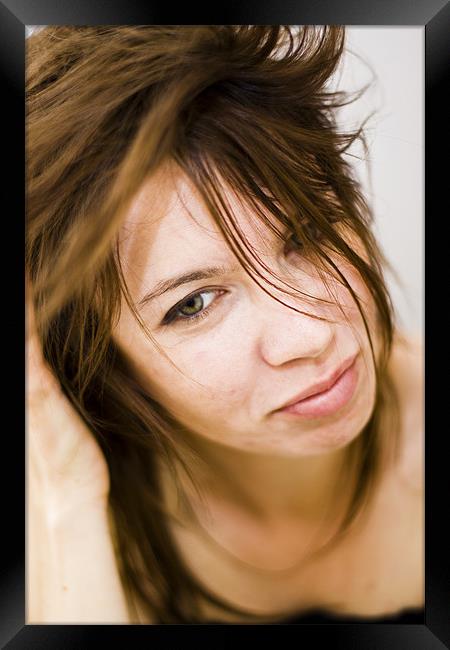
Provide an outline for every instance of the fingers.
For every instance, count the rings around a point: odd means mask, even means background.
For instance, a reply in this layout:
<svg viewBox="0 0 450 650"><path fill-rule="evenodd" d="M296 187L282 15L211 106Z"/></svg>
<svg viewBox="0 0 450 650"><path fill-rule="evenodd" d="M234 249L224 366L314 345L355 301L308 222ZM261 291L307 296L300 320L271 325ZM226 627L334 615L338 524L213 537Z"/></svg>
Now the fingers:
<svg viewBox="0 0 450 650"><path fill-rule="evenodd" d="M26 272L25 279L25 304L26 308L25 313L26 341L31 337L35 335L36 331L35 317L34 313L33 302L33 296L32 285L27 273Z"/></svg>
<svg viewBox="0 0 450 650"><path fill-rule="evenodd" d="M68 463L78 447L82 439L90 435L84 423L64 393L58 379L45 361L40 341L35 326L35 318L31 298L31 294L28 290L27 301L26 375L25 389L26 393L26 406L28 437L31 453L35 462L41 466L43 473L46 465L49 472L58 472Z"/></svg>
<svg viewBox="0 0 450 650"><path fill-rule="evenodd" d="M26 339L25 343L26 355L26 389L28 404L33 405L49 398L54 391L58 392L61 390L59 383L45 361L35 322L35 317L31 293L29 284L26 299Z"/></svg>
<svg viewBox="0 0 450 650"><path fill-rule="evenodd" d="M26 312L27 322L25 346L26 350L26 401L27 455L29 461L30 481L36 494L33 499L47 507L51 500L53 512L60 511L81 500L86 503L104 501L107 496L109 488L109 474L105 459L92 431L64 391L56 374L45 360L41 341L37 330L30 283L26 280Z"/></svg>

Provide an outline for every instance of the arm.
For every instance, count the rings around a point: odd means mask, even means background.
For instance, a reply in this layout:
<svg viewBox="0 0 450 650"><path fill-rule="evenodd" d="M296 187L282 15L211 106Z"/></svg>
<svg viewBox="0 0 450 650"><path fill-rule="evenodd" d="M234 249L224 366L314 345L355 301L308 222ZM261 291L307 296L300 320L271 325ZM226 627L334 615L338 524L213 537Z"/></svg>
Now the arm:
<svg viewBox="0 0 450 650"><path fill-rule="evenodd" d="M28 307L27 349L28 377L26 390L27 436L27 623L130 623L126 601L117 566L108 515L109 473L105 459L91 432L63 393L58 381L44 361L34 322L34 313L29 300Z"/></svg>
<svg viewBox="0 0 450 650"><path fill-rule="evenodd" d="M94 506L64 513L60 518L49 521L46 513L28 501L27 566L27 623L62 623L73 624L82 623L118 624L131 623L116 563L106 509Z"/></svg>

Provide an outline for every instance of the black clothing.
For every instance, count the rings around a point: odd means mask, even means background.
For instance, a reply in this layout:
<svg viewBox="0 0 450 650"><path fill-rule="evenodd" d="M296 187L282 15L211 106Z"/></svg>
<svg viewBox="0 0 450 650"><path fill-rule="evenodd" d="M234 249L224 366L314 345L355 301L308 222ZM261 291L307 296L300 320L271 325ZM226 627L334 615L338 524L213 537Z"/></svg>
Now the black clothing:
<svg viewBox="0 0 450 650"><path fill-rule="evenodd" d="M351 624L358 623L413 624L425 624L425 608L411 608L403 610L400 614L394 614L389 616L373 617L369 618L363 617L337 615L332 615L319 610L315 610L292 616L270 624L291 624L314 623L342 623ZM203 624L234 624L234 623L214 621L207 621Z"/></svg>

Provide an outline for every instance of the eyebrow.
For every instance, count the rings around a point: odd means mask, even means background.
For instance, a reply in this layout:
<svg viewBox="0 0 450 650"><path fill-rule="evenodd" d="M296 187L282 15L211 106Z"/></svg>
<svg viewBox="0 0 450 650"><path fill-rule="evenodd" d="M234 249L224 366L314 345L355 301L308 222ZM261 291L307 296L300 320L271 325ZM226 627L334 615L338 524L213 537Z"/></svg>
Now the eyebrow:
<svg viewBox="0 0 450 650"><path fill-rule="evenodd" d="M225 266L212 266L186 272L183 275L160 281L150 292L146 293L142 299L138 302L138 307L142 307L147 304L153 299L167 292L175 289L182 285L196 281L205 279L209 279L226 275L236 271L238 267L234 267L230 268Z"/></svg>

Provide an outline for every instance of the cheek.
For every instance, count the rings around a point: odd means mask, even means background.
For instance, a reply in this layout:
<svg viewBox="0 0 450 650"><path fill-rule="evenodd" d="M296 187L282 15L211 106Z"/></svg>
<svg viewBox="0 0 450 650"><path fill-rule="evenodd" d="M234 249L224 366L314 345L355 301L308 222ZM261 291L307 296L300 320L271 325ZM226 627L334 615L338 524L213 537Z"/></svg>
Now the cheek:
<svg viewBox="0 0 450 650"><path fill-rule="evenodd" d="M217 416L230 416L230 412L235 410L238 405L245 401L245 396L252 386L246 366L244 351L241 346L226 346L213 343L204 349L191 344L181 345L166 352L172 363L156 351L140 354L141 361L136 364L139 375L153 396L162 404L176 415L183 415L197 418Z"/></svg>
<svg viewBox="0 0 450 650"><path fill-rule="evenodd" d="M243 401L251 386L251 377L249 377L249 365L246 360L245 351L237 342L234 347L229 345L225 348L223 341L219 344L211 344L206 350L196 351L191 350L182 363L186 377L185 390L190 393L193 399L206 400L213 400L217 412L227 411Z"/></svg>
<svg viewBox="0 0 450 650"><path fill-rule="evenodd" d="M373 299L370 293L358 271L346 263L341 263L339 268L348 283L359 301L362 310L367 320L371 331L375 331L377 310ZM335 290L338 303L343 309L346 315L352 324L356 325L359 330L363 330L364 326L362 317L357 304L348 288L342 284L335 283Z"/></svg>

